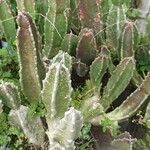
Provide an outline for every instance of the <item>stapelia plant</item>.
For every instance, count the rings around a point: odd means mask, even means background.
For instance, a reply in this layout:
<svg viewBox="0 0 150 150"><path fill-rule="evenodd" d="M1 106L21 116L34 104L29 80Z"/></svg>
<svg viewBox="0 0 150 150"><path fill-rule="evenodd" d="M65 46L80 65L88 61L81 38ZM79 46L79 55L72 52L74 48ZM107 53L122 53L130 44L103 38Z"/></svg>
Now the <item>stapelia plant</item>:
<svg viewBox="0 0 150 150"><path fill-rule="evenodd" d="M28 13L23 12L19 12L17 20L18 25L17 36L17 48L20 67L20 79L21 89L23 93L31 105L34 102L41 103L45 104L46 112L45 116L48 129L45 131L40 117L31 117L29 112L30 108L21 104L21 100L20 93L18 89L14 84L5 82L7 83L2 82L0 85L0 98L5 106L9 107L11 110L9 113L9 122L20 129L22 129L25 135L29 142L35 145L39 146L43 146L45 138L45 133L47 134L49 141L49 149L64 149L68 150L75 149L74 140L78 137L80 130L82 126L82 118L81 113L73 108L74 107L68 108L71 100L71 93L72 91L70 78L71 64L72 63L71 58L68 54L61 51L53 59L51 63L47 68L47 74L46 69L41 59L41 52L40 41L38 37L39 35L32 19Z"/></svg>
<svg viewBox="0 0 150 150"><path fill-rule="evenodd" d="M90 68L90 81L88 82L88 86L92 89L91 96L85 100L85 101L81 110L84 115L84 120L86 121L90 121L94 124L100 124L104 121L102 120L106 117L115 122L120 122L130 117L138 110L148 97L150 94L149 81L150 83L150 74L147 75L147 76L140 86L129 96L126 99L122 104L110 112L106 113L109 107L110 108L112 103L125 89L132 77L134 72L135 67L135 63L133 58L132 57L128 57L124 58L111 74L111 76L108 81L107 85L103 87L100 83L101 83L102 78L108 67L108 60L107 56L103 55L95 59Z"/></svg>
<svg viewBox="0 0 150 150"><path fill-rule="evenodd" d="M74 141L77 137L82 124L82 114L84 122L90 122L95 125L99 124L103 126L107 124L111 125L112 122L117 123L129 118L137 111L146 100L150 93L148 85L150 81L149 73L143 80L136 70L135 63L138 63L139 56L146 51L148 55L149 47L149 42L144 47L140 36L142 32L142 39L146 35L147 41L149 41L149 17L148 18L150 1L144 0L132 2L139 13L136 17L130 17L127 12L130 5L130 1L112 0L107 1L93 0L29 0L19 0L13 1L17 5L17 9L12 9L12 1L1 0L0 1L0 34L0 38L4 38L8 44L8 49L10 48L16 52L14 44L17 36L17 50L20 69L19 73L20 79L20 88L11 83L3 82L0 85L0 94L3 105L9 107L10 110L8 119L10 123L23 130L24 134L30 143L40 146L45 142L45 133L47 134L49 142L49 149L74 149ZM71 71L76 73L78 77L84 79L85 77L90 78L86 85L89 91L80 109L81 113L73 108L69 108L71 99L72 90L70 76ZM130 81L138 88L121 104L114 109L110 109L114 102L126 88ZM32 117L30 113L32 106L38 104L44 104L46 111L44 118L47 124L46 132L41 120L40 116ZM111 143L114 149L120 149L120 143L124 145L127 150L132 144L132 140L129 135L125 133ZM144 119L148 127L149 121L149 107L148 105ZM106 84L102 81L107 73L111 76ZM0 102L0 112L2 112L2 106ZM14 19L18 13L17 22ZM130 144L125 144L128 138ZM72 61L70 55L74 57ZM59 51L60 49L66 52Z"/></svg>

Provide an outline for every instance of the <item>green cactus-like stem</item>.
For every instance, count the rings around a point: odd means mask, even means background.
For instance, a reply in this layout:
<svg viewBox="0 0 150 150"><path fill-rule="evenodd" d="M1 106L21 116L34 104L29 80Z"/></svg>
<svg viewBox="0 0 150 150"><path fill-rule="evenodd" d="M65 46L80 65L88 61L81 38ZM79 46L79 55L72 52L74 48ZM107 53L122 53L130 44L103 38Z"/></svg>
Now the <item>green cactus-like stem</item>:
<svg viewBox="0 0 150 150"><path fill-rule="evenodd" d="M131 79L132 78L135 67L135 63L133 57L128 57L124 59L123 59L113 72L104 90L103 96L103 100L102 104L105 109L107 109L110 105L125 89Z"/></svg>
<svg viewBox="0 0 150 150"><path fill-rule="evenodd" d="M17 10L21 11L25 11L24 0L16 0L17 6Z"/></svg>
<svg viewBox="0 0 150 150"><path fill-rule="evenodd" d="M135 44L138 43L138 33L135 23L136 22L126 21L124 25L122 34L121 47L121 57L122 59L126 57L129 57L134 56L135 49L133 48L135 48Z"/></svg>
<svg viewBox="0 0 150 150"><path fill-rule="evenodd" d="M33 23L31 18L28 14L20 12L17 19L19 28L17 34L17 44L18 54L20 66L20 80L22 87L23 91L25 95L28 99L30 101L34 100L38 100L40 97L40 93L42 86L42 79L44 79L45 75L45 69L43 64L40 58L40 51L38 39L38 35L36 31L36 29Z"/></svg>
<svg viewBox="0 0 150 150"><path fill-rule="evenodd" d="M98 6L100 2L99 0L87 1L89 0L77 0L79 9L79 15L81 23L83 28L89 28L94 30L94 28L98 27L99 29L100 25L100 18L99 13Z"/></svg>
<svg viewBox="0 0 150 150"><path fill-rule="evenodd" d="M14 19L14 16L12 14L11 9L7 3L6 0L0 0L0 23L2 26L3 32L5 36L5 38L8 40L6 41L12 44L15 40L16 38L16 27Z"/></svg>
<svg viewBox="0 0 150 150"><path fill-rule="evenodd" d="M126 57L131 57L135 55L135 53L136 47L139 41L139 33L136 25L135 22L127 21L126 21L123 28L121 40L121 53L120 51L121 59L122 59ZM138 87L142 82L142 78L135 69L132 80L132 83Z"/></svg>
<svg viewBox="0 0 150 150"><path fill-rule="evenodd" d="M24 13L24 14L27 18L30 24L31 30L32 32L31 37L33 34L33 46L35 46L36 50L37 62L38 74L40 79L40 83L42 87L42 81L45 77L45 73L46 73L44 65L41 59L42 55L41 57L42 53L42 42L38 31L35 24L34 24L33 20L28 13Z"/></svg>
<svg viewBox="0 0 150 150"><path fill-rule="evenodd" d="M63 51L59 51L59 53L52 59L52 63L62 63L63 64L68 68L69 72L71 72L72 66L72 60L71 56L67 53Z"/></svg>
<svg viewBox="0 0 150 150"><path fill-rule="evenodd" d="M43 1L39 0L36 0L35 4L36 10L36 15L37 13L36 17L38 29L40 33L41 37L45 36L44 35L44 27L45 17L48 10L48 0L41 0Z"/></svg>
<svg viewBox="0 0 150 150"><path fill-rule="evenodd" d="M57 54L61 45L61 43L68 29L68 18L67 14L70 7L70 0L50 0L48 6L49 6L48 11L46 15L45 22L44 36L45 42L44 53L47 57L51 58Z"/></svg>
<svg viewBox="0 0 150 150"><path fill-rule="evenodd" d="M123 5L125 2L125 0L111 0L114 5L119 6Z"/></svg>
<svg viewBox="0 0 150 150"><path fill-rule="evenodd" d="M150 101L147 106L146 111L144 116L143 121L149 129L150 127ZM149 99L149 98L148 97L148 99Z"/></svg>
<svg viewBox="0 0 150 150"><path fill-rule="evenodd" d="M104 56L106 55L102 55L100 56L95 59L90 67L90 79L92 83L94 89L95 88L99 90L97 91L99 94L100 90L100 86L102 85L100 85L102 78L106 71L108 67L109 61L108 57Z"/></svg>
<svg viewBox="0 0 150 150"><path fill-rule="evenodd" d="M149 102L146 109L145 115L143 119L143 120L146 124L149 129L150 127L150 102ZM148 98L149 100L150 98L150 97Z"/></svg>
<svg viewBox="0 0 150 150"><path fill-rule="evenodd" d="M138 17L137 22L137 26L139 30L139 32L143 34L143 35L147 34L146 31L147 17L149 13L150 7L150 1L148 0L142 0L138 3L139 5L138 4L138 9L140 13L139 19Z"/></svg>
<svg viewBox="0 0 150 150"><path fill-rule="evenodd" d="M5 82L7 83L1 83L0 86L0 100L2 100L3 104L12 109L18 109L20 107L21 103L20 96L18 90L18 89L14 84L10 83L9 83Z"/></svg>
<svg viewBox="0 0 150 150"><path fill-rule="evenodd" d="M121 6L117 6L113 5L112 6L109 11L106 23L106 40L108 45L111 49L116 51L116 50L119 46L119 40L121 32L122 26L124 22L126 19L125 11L122 5Z"/></svg>
<svg viewBox="0 0 150 150"><path fill-rule="evenodd" d="M29 13L32 17L34 20L35 18L35 0L16 0L17 4L17 9L20 11L25 11Z"/></svg>
<svg viewBox="0 0 150 150"><path fill-rule="evenodd" d="M70 73L68 68L61 62L57 63L52 63L52 64L49 68L49 70L43 83L42 98L42 100L46 108L47 112L47 116L48 120L50 120L55 117L59 117L58 118L62 117L64 113L67 109L69 105L71 98L70 100L72 88L71 87Z"/></svg>
<svg viewBox="0 0 150 150"><path fill-rule="evenodd" d="M84 63L83 63L79 60L75 60L74 64L73 62L73 67L79 77L84 77L87 73L89 69L89 67Z"/></svg>
<svg viewBox="0 0 150 150"><path fill-rule="evenodd" d="M121 121L130 117L138 110L148 97L150 94L150 75L149 73L139 88L132 93L120 106L113 111L107 114L109 118L111 118L113 120Z"/></svg>
<svg viewBox="0 0 150 150"><path fill-rule="evenodd" d="M71 15L71 29L77 34L79 34L79 32L81 28L81 23L79 19L78 4L76 0L72 1L74 0L70 0Z"/></svg>
<svg viewBox="0 0 150 150"><path fill-rule="evenodd" d="M100 55L104 55L108 60L108 69L110 74L112 74L116 67L115 66L112 61L111 55L109 49L108 51L108 47L106 45L102 45L101 48Z"/></svg>
<svg viewBox="0 0 150 150"><path fill-rule="evenodd" d="M86 28L82 29L79 35L79 39L78 44L76 50L76 59L73 67L74 67L78 75L81 77L85 76L85 75L89 69L88 66L90 66L92 62L95 58L97 54L97 49L96 40L94 36L93 30L91 29Z"/></svg>
<svg viewBox="0 0 150 150"><path fill-rule="evenodd" d="M68 34L67 33L63 40L61 44L61 50L62 50L69 53L71 56L75 56L75 50L77 46L78 41L78 37L72 33Z"/></svg>
<svg viewBox="0 0 150 150"><path fill-rule="evenodd" d="M83 116L84 120L84 122L88 122L90 121L96 116L102 115L104 113L103 108L99 102L100 101L98 96L96 95L95 95L91 97L87 99L86 99L82 106L80 110Z"/></svg>
<svg viewBox="0 0 150 150"><path fill-rule="evenodd" d="M10 111L8 119L9 119L9 123L22 130L23 130L24 133L27 138L28 138L30 144L31 143L32 143L36 145L41 146L44 144L44 139L45 135L42 123L40 119L41 118L34 118L30 119L28 118L28 114L29 108L22 105L18 108L19 109L13 110Z"/></svg>
<svg viewBox="0 0 150 150"><path fill-rule="evenodd" d="M53 122L50 123L48 129L47 133L50 143L50 150L63 150L61 149L68 150L73 150L75 149L74 140L78 137L82 126L83 120L83 119L80 112L74 109L75 108L70 108L65 114L63 118L61 120L57 120L57 119Z"/></svg>
<svg viewBox="0 0 150 150"><path fill-rule="evenodd" d="M83 28L88 28L93 30L94 32L94 34L98 35L98 32L99 34L102 28L100 17L99 4L100 6L100 0L91 0L93 1L85 0L77 0L79 9L79 15L81 23Z"/></svg>
<svg viewBox="0 0 150 150"><path fill-rule="evenodd" d="M139 86L142 84L143 80L143 79L137 71L136 69L133 74L133 76L132 80L131 80L134 85L138 87Z"/></svg>
<svg viewBox="0 0 150 150"><path fill-rule="evenodd" d="M150 81L150 75L149 73L141 85L128 97L127 98L121 105L111 112L107 113L106 116L111 119L109 120L121 122L126 119L128 119L128 118L133 116L136 112L142 105L147 99L150 94L150 85L149 87ZM91 118L91 123L95 125L98 125L101 119L102 121L103 117L104 116L100 115L96 117L95 116L92 120Z"/></svg>
<svg viewBox="0 0 150 150"><path fill-rule="evenodd" d="M95 58L97 53L97 49L96 42L93 31L92 29L85 28L83 29L82 29L79 36L79 40L78 45L76 51L76 58L82 62L83 63L84 63L89 66Z"/></svg>

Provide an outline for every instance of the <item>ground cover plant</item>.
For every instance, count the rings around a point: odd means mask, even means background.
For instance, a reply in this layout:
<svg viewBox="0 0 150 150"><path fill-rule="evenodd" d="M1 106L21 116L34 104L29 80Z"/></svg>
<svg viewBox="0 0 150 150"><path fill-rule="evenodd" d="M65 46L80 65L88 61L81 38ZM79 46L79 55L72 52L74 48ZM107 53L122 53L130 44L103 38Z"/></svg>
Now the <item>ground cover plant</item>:
<svg viewBox="0 0 150 150"><path fill-rule="evenodd" d="M127 150L150 149L150 106L149 102L150 88L150 20L149 14L150 4L149 0L125 0L127 1L115 0L58 0L0 0L0 104L0 149L24 149L71 150L75 149L80 150Z"/></svg>

